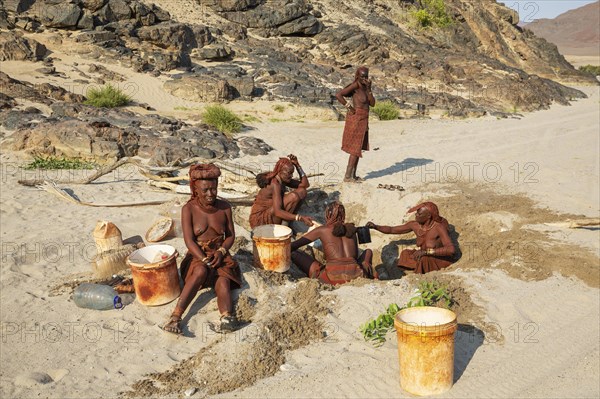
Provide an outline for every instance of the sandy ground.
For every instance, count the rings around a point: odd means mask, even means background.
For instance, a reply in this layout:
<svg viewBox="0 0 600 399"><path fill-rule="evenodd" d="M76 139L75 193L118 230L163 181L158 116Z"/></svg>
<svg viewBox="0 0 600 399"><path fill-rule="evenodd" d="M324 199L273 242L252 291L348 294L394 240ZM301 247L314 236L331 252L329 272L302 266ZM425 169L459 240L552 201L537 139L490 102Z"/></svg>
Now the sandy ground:
<svg viewBox="0 0 600 399"><path fill-rule="evenodd" d="M370 128L371 148L359 163L359 172L367 181L358 185L341 184L347 156L339 150L343 122L325 121L329 112L288 106L280 116L271 103L230 104L234 109L260 116L261 122L251 123L243 134L261 137L276 149L267 156L241 158L235 161L264 169L270 168L279 156L296 153L307 172L325 174L312 180L313 189L303 212L322 218L323 200L338 198L347 205L348 218L357 223L400 224L408 217L406 210L420 201L434 199L451 224L463 256L454 266L431 277L446 280L461 301L457 310L461 326L456 337L455 384L447 397L598 397L600 393L600 278L600 233L598 229L569 229L546 224L581 217L599 217L599 172L600 93L598 87L584 87L589 99L509 119L372 121ZM293 275L266 275L252 269L248 243L241 242L237 255L246 281L239 293L238 312L247 325L235 334L221 336L210 328L219 319L214 294L209 290L201 291L185 318L184 337L170 336L159 329L175 304L149 308L134 301L120 311L95 311L77 308L69 296L76 282L92 279L90 261L95 252L91 233L98 219L112 220L121 230L124 238L144 234L164 207L94 208L69 203L43 191L18 185L17 180L25 178L74 178L90 172L29 171L19 168L25 162L20 154L2 153L0 206L2 253L0 282L1 296L0 397L114 397L119 396L181 397L187 388L198 388L193 397L410 397L400 388L395 334L379 349L364 341L357 328L393 302L403 305L413 294L420 276L409 275L390 281L362 281L332 290ZM90 185L62 184L85 201L112 203L186 198L151 189L135 169L123 167ZM131 73L123 68L106 65L139 86L132 96L168 115L178 106L192 109L179 114L192 120L201 105L164 94L161 79ZM397 272L390 266L400 247L414 244L414 236L385 236L373 232L374 258L393 274ZM5 62L1 70L20 80L61 82L60 78L36 78L36 64ZM235 209L238 235L247 237L246 208ZM68 67L74 56L58 54L57 68L71 77ZM186 252L182 238L171 238L164 242ZM400 184L406 191L378 189L378 184ZM299 122L276 122L294 117Z"/></svg>

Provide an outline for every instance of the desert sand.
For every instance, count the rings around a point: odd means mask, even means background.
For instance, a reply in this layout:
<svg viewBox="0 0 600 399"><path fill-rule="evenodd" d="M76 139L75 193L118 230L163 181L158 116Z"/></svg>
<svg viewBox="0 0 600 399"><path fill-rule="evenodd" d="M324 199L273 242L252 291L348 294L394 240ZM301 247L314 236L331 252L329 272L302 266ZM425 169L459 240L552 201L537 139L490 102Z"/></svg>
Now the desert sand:
<svg viewBox="0 0 600 399"><path fill-rule="evenodd" d="M399 224L408 219L407 209L423 200L434 200L452 225L463 255L460 260L446 271L425 276L446 282L459 302L456 310L461 325L456 337L455 385L444 397L598 397L600 393L600 264L600 232L597 228L571 229L560 226L567 219L599 216L599 174L600 88L583 87L589 98L568 105L506 119L486 117L474 120L408 119L370 123L371 150L359 162L359 174L367 179L363 184L341 184L347 155L339 151L343 122L333 121L331 111L287 106L284 114L273 111L273 103L231 103L229 107L261 118L239 134L260 137L276 149L267 156L238 158L234 161L267 170L279 156L295 153L307 172L325 174L315 178L304 212L322 218L323 201L338 198L347 205L349 219L357 223ZM238 314L247 324L235 334L221 335L210 328L219 319L213 291L201 290L184 319L184 336L177 337L159 330L175 304L147 308L127 296L124 310L97 311L77 308L71 298L73 286L93 278L90 261L95 252L92 231L98 219L113 221L125 237L143 236L164 207L93 208L67 202L46 192L17 184L18 179L41 178L52 180L81 177L89 171L26 171L20 167L29 159L23 154L2 152L1 224L2 228L0 396L57 398L134 396L182 397L187 389L196 388L193 397L411 397L399 387L399 371L396 338L392 332L380 349L363 340L358 327L394 302L404 306L423 276L401 275L390 265L400 246L414 244L414 236L386 236L373 232L373 242L365 247L374 249L376 264L383 264L396 279L387 281L363 280L332 290L300 277L293 267L291 275L270 275L252 269L246 206L235 209L239 249L237 255L246 282L238 293ZM60 184L84 201L118 203L156 200L185 201L188 197L151 188L135 167L123 167L89 185ZM163 92L160 78L138 75L112 65L105 65L136 83L132 96L163 113L193 120L204 105L178 99ZM5 62L1 68L13 78L34 81L55 79L36 75L29 63ZM181 236L162 241L186 253ZM68 75L69 57L61 55L56 69ZM378 188L379 184L402 185L404 192Z"/></svg>

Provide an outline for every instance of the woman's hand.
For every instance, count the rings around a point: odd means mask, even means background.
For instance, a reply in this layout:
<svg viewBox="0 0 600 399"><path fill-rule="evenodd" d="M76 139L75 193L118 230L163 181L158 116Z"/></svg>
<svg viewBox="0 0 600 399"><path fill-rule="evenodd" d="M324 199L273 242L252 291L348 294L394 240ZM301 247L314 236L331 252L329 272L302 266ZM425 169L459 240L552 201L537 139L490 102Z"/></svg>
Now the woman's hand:
<svg viewBox="0 0 600 399"><path fill-rule="evenodd" d="M292 154L291 153L288 157L293 165L296 167L300 167L299 162L296 156Z"/></svg>
<svg viewBox="0 0 600 399"><path fill-rule="evenodd" d="M416 261L420 261L421 257L427 254L425 250L418 250L413 253L412 258Z"/></svg>
<svg viewBox="0 0 600 399"><path fill-rule="evenodd" d="M306 225L310 227L311 226L313 226L313 220L311 217L307 216L299 216L299 218L298 220L303 222Z"/></svg>
<svg viewBox="0 0 600 399"><path fill-rule="evenodd" d="M353 115L355 114L355 110L353 106L352 105L348 105L347 107L348 111L348 114Z"/></svg>
<svg viewBox="0 0 600 399"><path fill-rule="evenodd" d="M212 255L203 259L203 261L206 265L207 267L215 269L221 266L222 261L224 256L221 252L217 251Z"/></svg>
<svg viewBox="0 0 600 399"><path fill-rule="evenodd" d="M375 224L371 221L369 221L368 223L367 221L366 227L370 229L374 229L377 230L377 225Z"/></svg>

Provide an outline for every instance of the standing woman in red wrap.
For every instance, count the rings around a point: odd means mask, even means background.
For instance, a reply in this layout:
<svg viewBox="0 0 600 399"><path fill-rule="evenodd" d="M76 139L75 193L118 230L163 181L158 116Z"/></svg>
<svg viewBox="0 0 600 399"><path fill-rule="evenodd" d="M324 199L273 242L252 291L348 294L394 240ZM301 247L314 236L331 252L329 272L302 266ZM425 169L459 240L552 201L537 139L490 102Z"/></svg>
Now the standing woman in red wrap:
<svg viewBox="0 0 600 399"><path fill-rule="evenodd" d="M346 182L359 182L364 180L356 176L356 172L359 159L362 157L362 150L369 150L368 127L369 107L375 106L375 99L371 91L371 82L368 68L363 66L357 69L354 82L347 86L336 94L337 100L348 109L343 135L342 146L342 150L350 154L344 180ZM345 97L351 97L351 101L346 101Z"/></svg>

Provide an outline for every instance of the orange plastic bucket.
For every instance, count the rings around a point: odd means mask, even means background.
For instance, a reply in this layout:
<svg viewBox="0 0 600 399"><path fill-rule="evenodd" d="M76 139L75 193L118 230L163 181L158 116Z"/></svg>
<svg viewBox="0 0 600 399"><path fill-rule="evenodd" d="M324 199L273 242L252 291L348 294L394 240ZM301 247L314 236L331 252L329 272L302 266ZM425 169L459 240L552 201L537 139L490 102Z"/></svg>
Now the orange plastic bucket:
<svg viewBox="0 0 600 399"><path fill-rule="evenodd" d="M253 231L253 242L254 266L261 269L278 272L282 273L288 271L291 265L291 240L292 230L288 227L282 225L270 224L256 227Z"/></svg>
<svg viewBox="0 0 600 399"><path fill-rule="evenodd" d="M148 306L153 306L162 305L170 302L177 298L181 292L176 260L178 253L174 247L167 245L151 245L146 247L136 250L127 257L127 263L131 268L133 276L133 283L137 300L142 304ZM164 259L156 260L162 254Z"/></svg>
<svg viewBox="0 0 600 399"><path fill-rule="evenodd" d="M457 329L456 314L450 310L434 307L414 307L401 310L395 317L395 326L397 333L400 374L400 385L406 391L414 395L423 396L439 394L447 391L453 386L454 356L454 334Z"/></svg>

